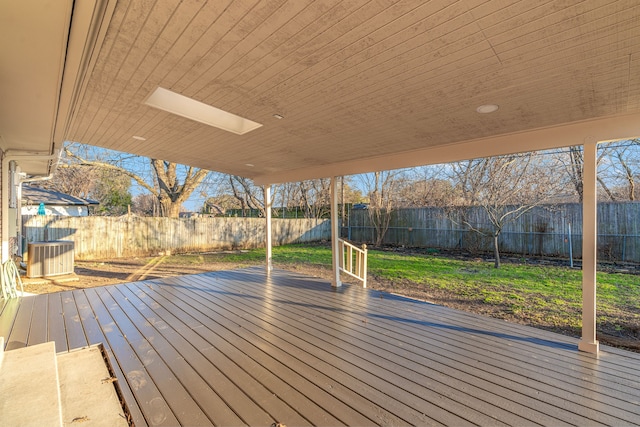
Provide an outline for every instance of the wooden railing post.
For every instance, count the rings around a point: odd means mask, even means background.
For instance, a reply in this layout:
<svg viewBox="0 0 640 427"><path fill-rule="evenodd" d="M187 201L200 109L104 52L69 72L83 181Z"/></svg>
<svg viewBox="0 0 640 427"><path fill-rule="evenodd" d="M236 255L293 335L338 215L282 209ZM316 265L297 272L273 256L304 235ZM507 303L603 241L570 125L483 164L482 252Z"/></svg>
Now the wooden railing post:
<svg viewBox="0 0 640 427"><path fill-rule="evenodd" d="M339 239L339 251L340 255L339 260L339 271L347 274L359 280L363 283L363 287L366 287L367 281L367 250L365 245L359 248L342 239ZM353 258L355 253L355 265Z"/></svg>
<svg viewBox="0 0 640 427"><path fill-rule="evenodd" d="M360 273L358 274L362 277L363 287L366 288L367 286L367 248L366 244L362 244L362 251L363 255L362 256L361 269L362 269Z"/></svg>

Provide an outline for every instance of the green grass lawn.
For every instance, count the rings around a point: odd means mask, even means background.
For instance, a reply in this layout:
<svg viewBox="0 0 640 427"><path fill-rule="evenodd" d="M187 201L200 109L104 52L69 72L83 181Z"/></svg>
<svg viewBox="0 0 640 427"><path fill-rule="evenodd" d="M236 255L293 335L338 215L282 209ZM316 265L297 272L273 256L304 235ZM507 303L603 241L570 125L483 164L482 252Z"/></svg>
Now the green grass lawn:
<svg viewBox="0 0 640 427"><path fill-rule="evenodd" d="M500 317L577 334L581 325L581 271L564 267L503 263L500 269L495 269L492 262L456 259L436 254L411 254L370 250L368 260L369 274L373 282L385 282L384 289L414 295L416 290L423 292L427 300L430 295L436 303L447 298L474 305L478 311ZM600 272L597 275L597 302L598 328L609 333L619 333L627 336L637 334L640 322L640 275ZM273 248L273 261L276 266L285 267L289 265L304 264L331 268L331 249L325 245L288 245ZM239 253L195 255L194 262L212 262L219 261L252 264L263 262L265 254L264 248Z"/></svg>
<svg viewBox="0 0 640 427"><path fill-rule="evenodd" d="M503 263L500 269L494 269L492 262L459 260L440 256L426 255L407 255L375 251L370 253L370 273L391 280L406 280L489 305L498 306L505 312L548 326L579 328L582 299L581 284L581 271L564 267ZM622 323L627 327L634 327L629 321L639 321L640 307L640 277L635 275L599 272L597 276L597 309L600 322ZM621 312L628 314L616 320Z"/></svg>

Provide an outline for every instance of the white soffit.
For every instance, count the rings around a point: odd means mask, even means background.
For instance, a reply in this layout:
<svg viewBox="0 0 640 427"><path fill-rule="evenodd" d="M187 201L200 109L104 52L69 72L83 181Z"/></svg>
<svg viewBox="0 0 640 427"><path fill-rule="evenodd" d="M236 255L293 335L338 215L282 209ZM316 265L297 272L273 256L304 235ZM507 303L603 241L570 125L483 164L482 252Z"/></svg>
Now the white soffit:
<svg viewBox="0 0 640 427"><path fill-rule="evenodd" d="M1 149L6 150L50 154L53 150L53 136L64 63L73 2L69 0L21 0L21 1L0 1L0 84L0 121ZM48 173L48 162L42 161L27 168L29 173ZM32 15L32 10L41 11Z"/></svg>
<svg viewBox="0 0 640 427"><path fill-rule="evenodd" d="M180 116L237 134L242 135L263 126L261 124L228 112L177 93L160 87L159 87L145 100L145 104Z"/></svg>
<svg viewBox="0 0 640 427"><path fill-rule="evenodd" d="M20 155L20 166L23 172L32 175L50 174L55 163L47 157L62 146L86 76L90 76L89 65L97 59L97 52L101 43L96 42L100 33L103 37L117 0L84 0L79 2L71 0L2 0L0 4L0 91L0 148Z"/></svg>

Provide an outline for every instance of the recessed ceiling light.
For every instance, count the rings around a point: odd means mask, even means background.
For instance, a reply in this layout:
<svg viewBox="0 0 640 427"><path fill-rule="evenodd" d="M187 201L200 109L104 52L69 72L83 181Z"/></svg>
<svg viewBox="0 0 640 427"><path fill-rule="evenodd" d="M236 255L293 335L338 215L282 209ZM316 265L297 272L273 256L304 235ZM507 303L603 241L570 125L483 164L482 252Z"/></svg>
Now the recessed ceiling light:
<svg viewBox="0 0 640 427"><path fill-rule="evenodd" d="M146 138L140 136L134 135L132 138L136 140L143 141L147 140L146 139Z"/></svg>
<svg viewBox="0 0 640 427"><path fill-rule="evenodd" d="M476 110L478 113L485 114L491 113L497 111L499 108L499 106L495 104L486 104L484 105L478 106Z"/></svg>
<svg viewBox="0 0 640 427"><path fill-rule="evenodd" d="M250 167L254 167L255 165L250 163L246 163L245 166Z"/></svg>
<svg viewBox="0 0 640 427"><path fill-rule="evenodd" d="M159 87L144 101L145 104L189 119L222 129L240 135L244 134L262 126L261 124L228 112L166 89Z"/></svg>
<svg viewBox="0 0 640 427"><path fill-rule="evenodd" d="M274 114L273 117L277 119L282 119L285 117L279 114Z"/></svg>

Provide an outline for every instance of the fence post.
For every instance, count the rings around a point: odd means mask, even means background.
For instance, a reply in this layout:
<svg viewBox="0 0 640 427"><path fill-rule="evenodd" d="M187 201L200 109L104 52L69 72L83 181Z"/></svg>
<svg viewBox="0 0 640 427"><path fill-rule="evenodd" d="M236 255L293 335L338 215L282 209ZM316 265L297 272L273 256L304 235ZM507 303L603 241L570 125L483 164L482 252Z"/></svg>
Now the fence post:
<svg viewBox="0 0 640 427"><path fill-rule="evenodd" d="M572 239L571 224L569 221L568 226L568 238L569 252L570 264L570 268L573 268L573 258L572 243Z"/></svg>

